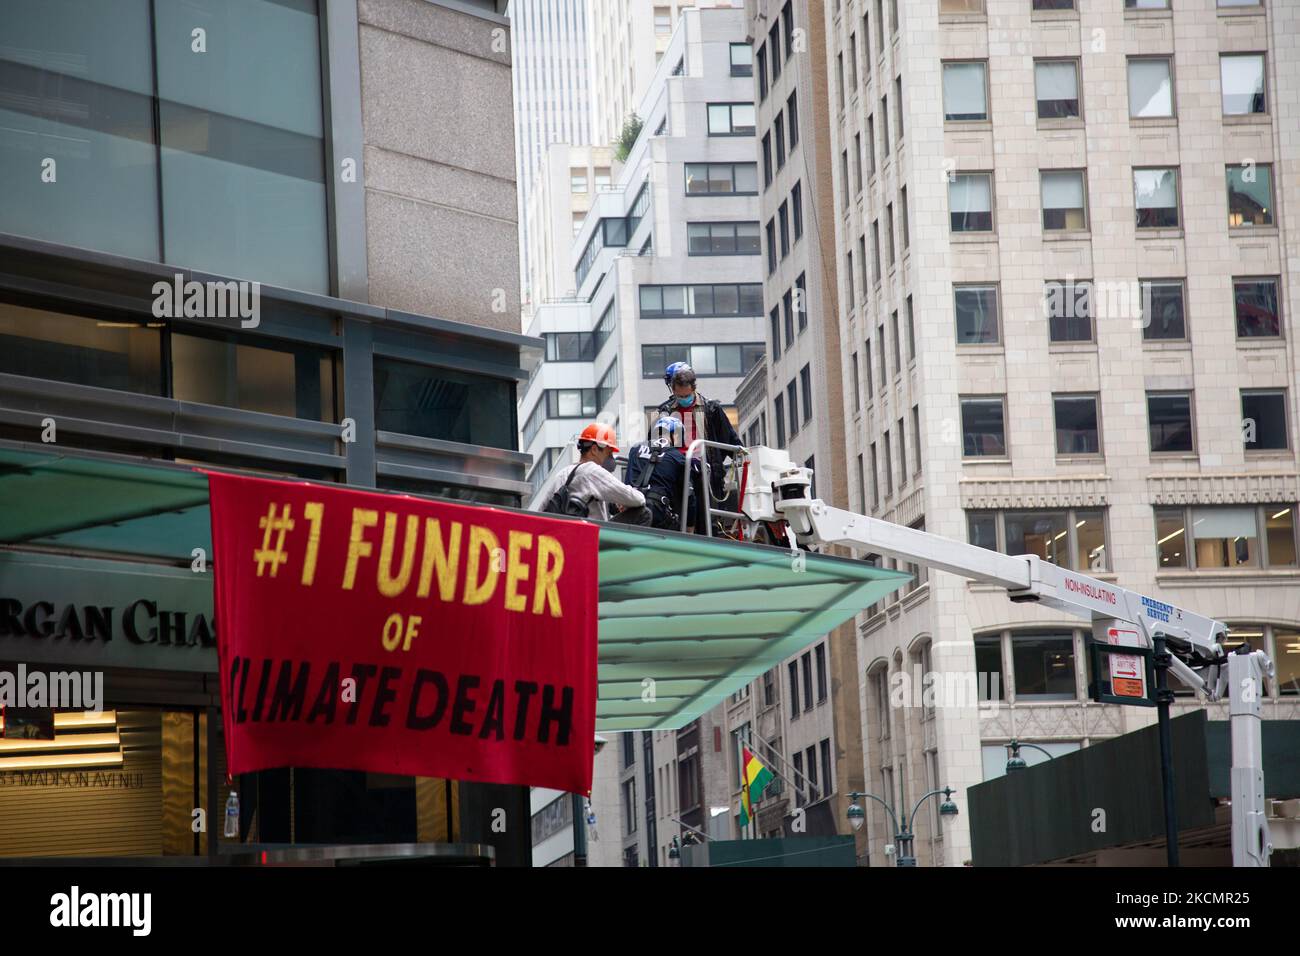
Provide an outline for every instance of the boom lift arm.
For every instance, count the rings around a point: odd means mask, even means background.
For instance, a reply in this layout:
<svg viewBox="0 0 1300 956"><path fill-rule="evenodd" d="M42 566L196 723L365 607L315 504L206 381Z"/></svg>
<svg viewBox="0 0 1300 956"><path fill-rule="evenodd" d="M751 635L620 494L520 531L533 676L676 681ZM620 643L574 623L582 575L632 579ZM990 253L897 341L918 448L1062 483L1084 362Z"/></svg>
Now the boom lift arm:
<svg viewBox="0 0 1300 956"><path fill-rule="evenodd" d="M1232 835L1234 866L1267 866L1271 848L1265 815L1260 733L1263 678L1273 673L1273 664L1262 651L1249 651L1246 645L1232 655L1225 654L1221 643L1229 630L1224 623L1042 560L1036 555L1011 556L834 507L810 496L811 470L794 464L783 450L753 446L740 452L747 464L740 508L746 524L784 523L791 548L839 545L879 553L1006 589L1012 602L1043 604L1091 621L1095 641L1153 650L1161 636L1170 656L1168 668L1181 682L1215 701L1228 692L1233 745L1232 790Z"/></svg>

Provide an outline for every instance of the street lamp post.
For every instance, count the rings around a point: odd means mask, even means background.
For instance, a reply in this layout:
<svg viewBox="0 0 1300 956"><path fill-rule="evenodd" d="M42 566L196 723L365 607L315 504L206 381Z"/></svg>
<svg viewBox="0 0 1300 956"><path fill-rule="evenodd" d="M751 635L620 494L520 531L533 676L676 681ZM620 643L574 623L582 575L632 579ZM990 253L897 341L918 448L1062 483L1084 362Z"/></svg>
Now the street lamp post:
<svg viewBox="0 0 1300 956"><path fill-rule="evenodd" d="M1020 755L1020 748L1027 747L1040 751L1050 759L1054 759L1054 755L1041 746L1012 739L1008 744L1011 751L1005 769L1007 773L1026 769L1027 763Z"/></svg>
<svg viewBox="0 0 1300 956"><path fill-rule="evenodd" d="M895 837L899 850L896 860L896 867L916 866L916 860L912 854L915 835L913 828L915 817L923 803L932 796L942 793L945 799L940 808L940 816L954 816L958 814L958 808L951 798L953 789L946 788L932 790L921 797L914 806L910 816L904 815L901 822L890 806L882 799L872 794L853 791L849 795L854 802L848 809L847 816L855 831L860 829L865 819L865 814L862 807L855 802L860 798L867 797L881 804L889 814L894 823Z"/></svg>

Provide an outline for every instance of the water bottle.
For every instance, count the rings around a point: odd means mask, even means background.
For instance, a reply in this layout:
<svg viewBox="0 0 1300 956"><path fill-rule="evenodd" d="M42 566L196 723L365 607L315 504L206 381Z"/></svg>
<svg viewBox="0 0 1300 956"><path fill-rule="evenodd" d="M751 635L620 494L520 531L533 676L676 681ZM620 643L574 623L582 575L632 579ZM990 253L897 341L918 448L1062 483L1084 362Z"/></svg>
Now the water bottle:
<svg viewBox="0 0 1300 956"><path fill-rule="evenodd" d="M238 793L232 789L226 803L225 812L225 821L223 834L224 838L239 838L240 813Z"/></svg>

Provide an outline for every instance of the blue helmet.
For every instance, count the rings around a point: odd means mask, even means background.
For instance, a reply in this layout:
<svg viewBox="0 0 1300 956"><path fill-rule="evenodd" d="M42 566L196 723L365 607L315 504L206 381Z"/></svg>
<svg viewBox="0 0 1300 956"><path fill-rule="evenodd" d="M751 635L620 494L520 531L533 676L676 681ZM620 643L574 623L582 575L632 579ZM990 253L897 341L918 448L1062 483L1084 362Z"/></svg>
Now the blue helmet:
<svg viewBox="0 0 1300 956"><path fill-rule="evenodd" d="M681 421L677 418L670 416L661 416L654 424L651 431L651 441L663 441L671 445L675 432L682 427Z"/></svg>
<svg viewBox="0 0 1300 956"><path fill-rule="evenodd" d="M665 384L671 387L675 384L695 384L695 374L691 366L683 361L678 361L667 366L664 378Z"/></svg>

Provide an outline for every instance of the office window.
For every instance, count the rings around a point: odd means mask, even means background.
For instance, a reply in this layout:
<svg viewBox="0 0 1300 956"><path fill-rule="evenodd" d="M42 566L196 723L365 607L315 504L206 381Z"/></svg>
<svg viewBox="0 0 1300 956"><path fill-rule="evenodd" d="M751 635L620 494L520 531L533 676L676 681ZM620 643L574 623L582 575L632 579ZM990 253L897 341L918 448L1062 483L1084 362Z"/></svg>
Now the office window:
<svg viewBox="0 0 1300 956"><path fill-rule="evenodd" d="M870 283L870 274L866 250L866 242L865 235L859 237L858 244L858 256L861 267L862 291L864 304L869 303Z"/></svg>
<svg viewBox="0 0 1300 956"><path fill-rule="evenodd" d="M782 351L781 338L780 318L778 305L771 310L770 317L772 349L773 364L780 356Z"/></svg>
<svg viewBox="0 0 1300 956"><path fill-rule="evenodd" d="M784 321L787 343L794 341L795 334L794 327L794 314L793 289L788 289L784 294L782 298L782 304L784 312Z"/></svg>
<svg viewBox="0 0 1300 956"><path fill-rule="evenodd" d="M807 328L808 307L805 272L800 274L795 281L795 296L794 307L797 315L798 325L800 332Z"/></svg>
<svg viewBox="0 0 1300 956"><path fill-rule="evenodd" d="M864 512L867 507L865 472L863 454L857 455L857 468L859 499L859 510Z"/></svg>
<svg viewBox="0 0 1300 956"><path fill-rule="evenodd" d="M940 0L939 10L940 14L976 14L984 12L984 0Z"/></svg>
<svg viewBox="0 0 1300 956"><path fill-rule="evenodd" d="M1037 114L1040 119L1056 119L1079 118L1080 112L1078 73L1078 62L1073 60L1052 60L1035 62L1035 84L1037 104Z"/></svg>
<svg viewBox="0 0 1300 956"><path fill-rule="evenodd" d="M1047 634L1013 634L1011 642L1013 670L1017 700L1067 700L1076 698L1076 685L1073 635L1068 632Z"/></svg>
<svg viewBox="0 0 1300 956"><path fill-rule="evenodd" d="M993 344L999 342L997 287L992 285L954 286L954 307L958 344Z"/></svg>
<svg viewBox="0 0 1300 956"><path fill-rule="evenodd" d="M793 53L793 13L791 0L787 0L782 9L782 25L786 51L787 60Z"/></svg>
<svg viewBox="0 0 1300 956"><path fill-rule="evenodd" d="M753 135L755 131L755 106L751 103L712 103L707 105L708 131L710 136Z"/></svg>
<svg viewBox="0 0 1300 956"><path fill-rule="evenodd" d="M869 337L864 342L864 368L867 400L870 401L874 391L873 386L872 342Z"/></svg>
<svg viewBox="0 0 1300 956"><path fill-rule="evenodd" d="M498 448L514 449L516 445L515 383L449 368L432 367L375 356L373 369L375 424L377 430Z"/></svg>
<svg viewBox="0 0 1300 956"><path fill-rule="evenodd" d="M1277 337L1281 336L1281 315L1279 307L1278 282L1277 278L1233 278L1234 306L1238 338Z"/></svg>
<svg viewBox="0 0 1300 956"><path fill-rule="evenodd" d="M1004 398L998 397L962 398L960 402L964 457L1007 457Z"/></svg>
<svg viewBox="0 0 1300 956"><path fill-rule="evenodd" d="M801 182L796 182L792 188L791 197L794 238L796 242L802 237L803 231L802 192Z"/></svg>
<svg viewBox="0 0 1300 956"><path fill-rule="evenodd" d="M908 479L905 428L905 418L898 418L896 425L896 431L898 446L899 482L900 488L906 487Z"/></svg>
<svg viewBox="0 0 1300 956"><path fill-rule="evenodd" d="M1296 566L1295 507L1289 504L1264 504L1247 506L1219 506L1180 508L1159 507L1155 509L1158 569L1184 568L1189 570Z"/></svg>
<svg viewBox="0 0 1300 956"><path fill-rule="evenodd" d="M1184 304L1184 287L1181 280L1140 280L1143 336L1144 341L1183 340L1187 339Z"/></svg>
<svg viewBox="0 0 1300 956"><path fill-rule="evenodd" d="M1262 54L1237 55L1221 55L1221 82L1223 115L1239 115L1262 114L1266 112L1264 58Z"/></svg>
<svg viewBox="0 0 1300 956"><path fill-rule="evenodd" d="M1063 456L1100 455L1098 416L1098 401L1096 395L1053 395L1056 442L1056 453Z"/></svg>
<svg viewBox="0 0 1300 956"><path fill-rule="evenodd" d="M1134 185L1137 228L1170 228L1179 226L1177 169L1173 168L1134 169Z"/></svg>
<svg viewBox="0 0 1300 956"><path fill-rule="evenodd" d="M672 20L671 9L668 7L654 7L654 26L656 35L666 36L672 33Z"/></svg>
<svg viewBox="0 0 1300 956"><path fill-rule="evenodd" d="M889 119L888 98L887 95L881 97L880 104L880 113L881 121L880 128L882 140L882 154L885 159L888 159L890 152Z"/></svg>
<svg viewBox="0 0 1300 956"><path fill-rule="evenodd" d="M1172 117L1174 112L1170 57L1144 57L1128 59L1129 112L1130 118L1147 118Z"/></svg>
<svg viewBox="0 0 1300 956"><path fill-rule="evenodd" d="M888 265L892 268L896 261L896 248L894 234L894 213L892 204L888 204L886 208L886 229Z"/></svg>
<svg viewBox="0 0 1300 956"><path fill-rule="evenodd" d="M779 30L779 24L774 24L769 31L769 45L772 51L772 60L773 82L779 77L782 69L783 59L781 51L781 36Z"/></svg>
<svg viewBox="0 0 1300 956"><path fill-rule="evenodd" d="M979 677L977 682L979 701L1005 700L1005 682L1003 672L1000 634L990 636L975 636L974 641L976 671Z"/></svg>
<svg viewBox="0 0 1300 956"><path fill-rule="evenodd" d="M1185 453L1194 451L1194 437L1190 393L1149 392L1147 396L1150 443L1150 450L1154 453Z"/></svg>
<svg viewBox="0 0 1300 956"><path fill-rule="evenodd" d="M763 313L762 287L760 283L728 284L709 285L641 285L638 297L641 318L719 317L761 317Z"/></svg>
<svg viewBox="0 0 1300 956"><path fill-rule="evenodd" d="M895 79L895 101L897 137L900 141L905 135L902 87L902 79L899 77Z"/></svg>
<svg viewBox="0 0 1300 956"><path fill-rule="evenodd" d="M907 187L903 186L900 190L900 199L899 203L900 213L900 220L902 247L905 253L909 248L910 244L909 223L907 193Z"/></svg>
<svg viewBox="0 0 1300 956"><path fill-rule="evenodd" d="M887 387L886 337L885 328L883 322L877 326L877 335L878 347L877 351L879 358L879 378L880 389L883 393Z"/></svg>
<svg viewBox="0 0 1300 956"><path fill-rule="evenodd" d="M942 64L942 84L945 121L954 122L988 120L986 75L987 69L986 62L951 62Z"/></svg>
<svg viewBox="0 0 1300 956"><path fill-rule="evenodd" d="M849 55L847 63L849 68L848 77L848 90L856 92L859 86L858 79L856 34L851 33L849 39L847 46Z"/></svg>
<svg viewBox="0 0 1300 956"><path fill-rule="evenodd" d="M812 655L811 651L807 651L801 657L804 700L804 708L805 712L812 709L815 702L813 692Z"/></svg>
<svg viewBox="0 0 1300 956"><path fill-rule="evenodd" d="M919 476L922 472L922 454L921 450L919 405L912 408L912 432L915 437L913 443L915 460L914 467L914 474Z"/></svg>
<svg viewBox="0 0 1300 956"><path fill-rule="evenodd" d="M611 176L609 168L596 168L594 171L594 185L598 190L603 187L609 187L611 183Z"/></svg>
<svg viewBox="0 0 1300 956"><path fill-rule="evenodd" d="M792 438L798 433L799 427L799 416L797 382L792 379L788 384L786 392L787 394L788 420L789 432Z"/></svg>
<svg viewBox="0 0 1300 956"><path fill-rule="evenodd" d="M1273 210L1271 165L1259 165L1247 164L1227 166L1228 218L1230 228L1274 225L1275 220Z"/></svg>
<svg viewBox="0 0 1300 956"><path fill-rule="evenodd" d="M757 195L757 163L686 163L685 168L686 191L688 195Z"/></svg>
<svg viewBox="0 0 1300 956"><path fill-rule="evenodd" d="M821 800L824 795L818 789L817 747L815 745L807 747L805 754L806 773L808 780L809 800L813 802Z"/></svg>
<svg viewBox="0 0 1300 956"><path fill-rule="evenodd" d="M799 692L798 661L791 661L788 665L790 711L790 719L797 719L800 713L799 700L800 702Z"/></svg>
<svg viewBox="0 0 1300 956"><path fill-rule="evenodd" d="M788 202L782 202L778 210L778 218L780 242L780 255L783 260L789 254L790 246L790 241L788 215Z"/></svg>
<svg viewBox="0 0 1300 956"><path fill-rule="evenodd" d="M950 176L948 186L950 214L950 227L953 232L991 231L993 227L993 218L991 198L992 178L990 173L959 173Z"/></svg>
<svg viewBox="0 0 1300 956"><path fill-rule="evenodd" d="M690 255L727 255L731 254L756 255L760 253L759 223L755 222L726 222L722 223L688 223L688 250Z"/></svg>
<svg viewBox="0 0 1300 956"><path fill-rule="evenodd" d="M783 449L786 447L786 439L784 407L784 400L782 395L778 394L773 398L774 410L774 421L776 429L776 447Z"/></svg>
<svg viewBox="0 0 1300 956"><path fill-rule="evenodd" d="M881 442L884 458L884 466L883 470L886 498L892 497L893 491L893 481L894 475L892 449L889 431L887 430L883 433Z"/></svg>
<svg viewBox="0 0 1300 956"><path fill-rule="evenodd" d="M872 224L873 279L875 284L879 284L881 280L881 257L880 244L879 221L875 219Z"/></svg>
<svg viewBox="0 0 1300 956"><path fill-rule="evenodd" d="M767 272L769 276L775 272L777 264L776 237L775 232L775 221L771 218L766 225L767 261Z"/></svg>
<svg viewBox="0 0 1300 956"><path fill-rule="evenodd" d="M1286 392L1279 390L1242 390L1241 395L1244 446L1247 451L1264 450L1284 450L1289 447L1286 408Z"/></svg>
<svg viewBox="0 0 1300 956"><path fill-rule="evenodd" d="M1053 10L1075 10L1075 0L1032 0L1032 10L1036 11Z"/></svg>
<svg viewBox="0 0 1300 956"><path fill-rule="evenodd" d="M722 343L718 344L646 345L641 347L642 361L642 379L662 379L663 369L674 362L683 361L689 363L700 377L720 376L725 377L740 377L746 375L763 356L763 343Z"/></svg>
<svg viewBox="0 0 1300 956"><path fill-rule="evenodd" d="M1125 9L1169 9L1169 0L1125 0Z"/></svg>
<svg viewBox="0 0 1300 956"><path fill-rule="evenodd" d="M588 181L586 169L573 169L571 172L571 192L575 194L586 194L588 191Z"/></svg>
<svg viewBox="0 0 1300 956"><path fill-rule="evenodd" d="M1019 512L967 511L968 539L973 545L1011 555L1032 554L1046 562L1077 570L1104 571L1109 568L1104 510L1073 510Z"/></svg>
<svg viewBox="0 0 1300 956"><path fill-rule="evenodd" d="M828 685L826 659L826 644L818 644L814 650L816 669L817 702L821 703L825 701L828 695Z"/></svg>
<svg viewBox="0 0 1300 956"><path fill-rule="evenodd" d="M1082 230L1087 228L1087 222L1084 175L1082 170L1041 171L1041 191L1043 207L1042 219L1044 231Z"/></svg>
<svg viewBox="0 0 1300 956"><path fill-rule="evenodd" d="M775 669L769 669L763 673L763 705L768 708L775 703L776 683L776 673Z"/></svg>
<svg viewBox="0 0 1300 956"><path fill-rule="evenodd" d="M771 133L765 133L761 140L761 157L763 169L763 174L764 188L770 187L773 180L771 152Z"/></svg>
<svg viewBox="0 0 1300 956"><path fill-rule="evenodd" d="M838 99L840 112L844 111L847 103L846 96L846 86L844 76L844 57L842 53L837 56L837 69L836 74L838 94Z"/></svg>
<svg viewBox="0 0 1300 956"><path fill-rule="evenodd" d="M822 766L822 797L827 796L833 792L832 768L829 737L820 741L820 750Z"/></svg>
<svg viewBox="0 0 1300 956"><path fill-rule="evenodd" d="M845 258L845 281L844 286L846 293L846 307L849 312L855 308L854 291L855 282L854 278L853 255L851 251L846 253Z"/></svg>
<svg viewBox="0 0 1300 956"><path fill-rule="evenodd" d="M765 45L761 45L758 51L756 59L757 72L759 89L759 98L760 102L765 101L768 91L767 53Z"/></svg>
<svg viewBox="0 0 1300 956"><path fill-rule="evenodd" d="M871 467L872 503L873 509L878 508L880 503L880 491L879 476L878 457L876 443L872 442L869 449L870 453Z"/></svg>
<svg viewBox="0 0 1300 956"><path fill-rule="evenodd" d="M866 152L867 168L869 175L874 175L876 171L876 155L874 114L867 116L867 139ZM858 179L860 185L862 182L861 169L859 164L859 172Z"/></svg>
<svg viewBox="0 0 1300 956"><path fill-rule="evenodd" d="M1092 341L1092 281L1070 281L1050 281L1045 284L1044 300L1049 326L1049 341L1055 343Z"/></svg>
<svg viewBox="0 0 1300 956"><path fill-rule="evenodd" d="M789 143L789 150L792 154L799 141L799 121L797 91L793 91L787 99L787 120Z"/></svg>
<svg viewBox="0 0 1300 956"><path fill-rule="evenodd" d="M781 114L778 113L774 120L774 124L772 135L774 139L776 166L778 170L784 167L786 159L785 146L784 120Z"/></svg>
<svg viewBox="0 0 1300 956"><path fill-rule="evenodd" d="M806 802L805 789L807 781L803 771L803 751L797 751L792 756L792 760L794 772L795 800L796 807L802 807Z"/></svg>
<svg viewBox="0 0 1300 956"><path fill-rule="evenodd" d="M748 43L731 43L729 47L730 53L730 75L735 76L753 76L753 49Z"/></svg>
<svg viewBox="0 0 1300 956"><path fill-rule="evenodd" d="M898 313L896 310L891 313L891 325L893 348L893 354L896 372L901 374L902 369L900 329Z"/></svg>
<svg viewBox="0 0 1300 956"><path fill-rule="evenodd" d="M852 352L851 362L853 394L852 399L852 410L856 412L860 410L861 403L860 399L861 395L860 380L858 358L858 352Z"/></svg>
<svg viewBox="0 0 1300 956"><path fill-rule="evenodd" d="M803 396L803 423L806 424L810 422L812 418L812 401L813 395L812 391L810 366L806 365L801 369L800 378Z"/></svg>

